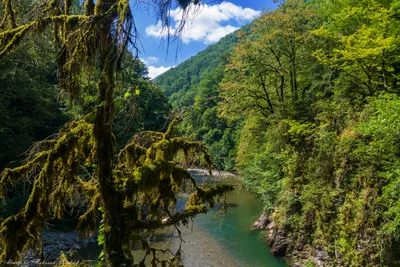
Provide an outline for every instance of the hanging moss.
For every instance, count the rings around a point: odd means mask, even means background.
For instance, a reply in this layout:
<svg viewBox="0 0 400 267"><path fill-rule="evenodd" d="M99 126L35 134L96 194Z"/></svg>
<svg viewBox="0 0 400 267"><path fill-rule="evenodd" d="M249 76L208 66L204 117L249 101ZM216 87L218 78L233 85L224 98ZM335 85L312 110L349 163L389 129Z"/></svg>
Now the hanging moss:
<svg viewBox="0 0 400 267"><path fill-rule="evenodd" d="M3 1L5 8L5 13L3 19L0 24L0 29L4 29L6 23L8 18L11 25L11 28L17 28L16 20L15 17L15 13L12 6L12 1L10 0L3 0Z"/></svg>
<svg viewBox="0 0 400 267"><path fill-rule="evenodd" d="M88 209L84 214L80 216L78 222L77 229L80 233L81 238L82 237L86 239L87 235L88 230L90 236L94 234L98 229L99 224L98 215L98 208L101 207L101 196L98 192L91 200L91 203Z"/></svg>
<svg viewBox="0 0 400 267"><path fill-rule="evenodd" d="M94 1L86 0L83 15L71 15L72 0L50 0L43 3L28 23L17 27L4 25L4 30L0 31L0 58L18 45L25 36L43 32L49 25L53 26L54 38L60 50L58 57L58 79L60 87L69 93L71 100L76 99L80 92L83 79L89 79L96 67L100 74L97 84L99 93L97 110L81 120L69 123L59 132L58 136L36 150L31 155L27 163L20 167L4 171L0 179L0 189L9 183L13 183L27 175L35 174L33 188L25 207L18 213L1 222L0 229L1 254L0 260L18 260L21 252L29 247L33 247L38 243L40 234L47 220L54 217L62 218L65 203L74 198L84 196L88 205L86 212L79 218L78 229L83 237L99 229L99 208L103 208L105 245L104 250L106 264L110 266L133 265L133 256L129 253L139 241L147 255L152 255L152 264L166 265L179 263L179 255L174 255L168 260L158 260L156 253L164 253L144 242L139 233L182 223L187 225L188 219L206 211L205 202L214 203L212 198L221 196L232 188L221 186L198 188L193 177L175 161L177 153L183 153L186 159L192 154L202 154L206 164L211 168L212 160L203 144L174 136L178 119L172 122L165 133L149 132L136 136L118 154L115 150L115 137L112 133L112 124L114 117L114 108L115 76L127 45L135 36L131 34L134 26L128 0ZM176 194L187 179L197 190L191 197L190 203L184 211L175 212ZM83 168L93 169L91 180L87 180L79 175ZM7 8L5 12L8 18L13 18L11 11ZM12 0L4 0L11 5ZM165 11L163 6L160 12Z"/></svg>
<svg viewBox="0 0 400 267"><path fill-rule="evenodd" d="M20 167L13 169L8 169L1 175L0 186L4 187L7 183L13 183L22 178L36 168L40 167L41 169L33 185L32 192L24 208L16 215L5 220L1 225L0 232L2 244L5 249L2 252L0 259L10 259L17 260L21 251L30 245L34 245L37 241L39 234L44 226L46 219L50 218L52 205L53 214L61 218L66 199L72 196L73 189L81 184L76 182L76 176L79 164L78 160L84 161L91 156L82 151L92 152L96 149L84 149L78 146L84 143L77 141L82 139L87 141L86 146L95 146L90 137L93 133L93 126L84 121L69 124L69 131L60 134L57 140L53 140L49 150L41 151L30 161ZM14 235L9 235L11 227L19 227L18 234Z"/></svg>

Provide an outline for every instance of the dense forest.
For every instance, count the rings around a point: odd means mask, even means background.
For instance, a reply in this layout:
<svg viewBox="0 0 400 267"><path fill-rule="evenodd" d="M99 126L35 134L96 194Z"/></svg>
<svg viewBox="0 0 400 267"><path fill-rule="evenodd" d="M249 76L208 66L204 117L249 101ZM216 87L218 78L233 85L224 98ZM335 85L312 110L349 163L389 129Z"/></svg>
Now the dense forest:
<svg viewBox="0 0 400 267"><path fill-rule="evenodd" d="M74 208L78 210L75 226L82 239L98 233L98 244L102 249L98 261L98 266L112 266L179 265L181 261L181 248L174 252L153 247L149 238L155 230L171 226L187 225L190 219L212 207L217 200L234 187L220 183L199 185L184 166L189 164L189 158L201 156L202 162L211 172L212 160L205 145L200 142L187 140L174 134L178 118L167 119L170 107L163 91L149 80L146 68L133 54L137 45L135 25L129 1L124 0L46 1L19 1L7 0L0 3L0 44L2 101L1 142L1 161L0 196L5 200L1 210L0 231L0 265L24 262L27 249L36 250L40 266L46 259L42 237L48 221L65 219ZM166 28L172 4L185 12L198 5L198 1L153 1L151 7ZM184 207L176 211L177 193L186 188L191 189ZM61 254L58 261L50 263L66 266L74 265L71 257ZM139 258L131 253L138 247L144 252ZM80 265L89 266L84 261Z"/></svg>
<svg viewBox="0 0 400 267"><path fill-rule="evenodd" d="M234 33L177 67L161 75L155 80L166 92L172 105L186 111L182 131L208 144L220 168L237 170L243 177L244 184L258 195L265 204L265 210L275 225L268 241L277 255L287 255L296 261L311 265L344 266L396 266L400 264L399 138L399 100L399 15L400 1L311 1L287 0L275 11L265 13L242 31Z"/></svg>
<svg viewBox="0 0 400 267"><path fill-rule="evenodd" d="M252 29L250 24L223 38L217 43L210 46L203 51L156 78L154 82L160 86L164 91L173 108L185 114L179 128L184 135L197 140L201 140L208 145L211 154L218 169L232 170L235 164L233 159L236 154L237 143L239 138L238 130L239 122L235 121L229 121L225 118L219 116L217 106L221 99L218 95L218 86L224 76L225 66L231 53L238 40L238 32L248 32Z"/></svg>
<svg viewBox="0 0 400 267"><path fill-rule="evenodd" d="M400 266L400 0L307 0L282 0L276 10L264 12L259 18L151 81L145 66L128 47L127 29L132 29L128 0L94 1L21 1L6 0L0 3L0 166L0 193L5 201L0 210L0 260L17 259L26 247L37 247L46 221L68 217L67 211L77 206L85 208L76 217L78 229L84 234L99 231L106 266L134 265L134 260L129 251L138 244L146 253L139 266L143 266L148 254L152 265L178 264L179 252L167 261L156 258L156 250L142 236L140 231L150 231L169 225L187 224L188 219L207 210L204 203L214 206L214 198L232 190L231 185L199 186L185 169L189 154L202 155L204 165L239 172L245 186L261 199L269 222L268 241L273 253L301 266ZM177 193L188 180L194 190L184 211L173 213ZM161 21L165 23L169 6L155 1ZM175 1L185 10L200 1ZM143 205L149 208L149 219L143 220ZM170 114L177 114L181 121L178 127Z"/></svg>
<svg viewBox="0 0 400 267"><path fill-rule="evenodd" d="M0 63L1 74L0 79L1 90L0 151L0 169L17 166L24 161L33 143L44 139L56 133L67 121L79 119L96 109L96 85L87 81L86 88L72 103L67 94L58 89L56 75L57 63L55 59L56 49L44 51L45 44L51 42L51 34L47 33L44 37L34 37L24 42L13 52L3 57ZM130 53L127 53L123 63L123 79L120 77L122 86L116 93L116 118L114 130L114 135L118 136L118 148L124 145L136 133L143 131L154 131L165 130L167 126L167 121L171 108L163 91L147 77L148 73L144 64ZM9 193L9 197L5 199L7 203L1 207L0 213L3 217L17 212L26 200L27 196L22 183L17 185L17 189ZM20 12L26 7L19 4L16 8ZM15 194L23 190L25 194Z"/></svg>

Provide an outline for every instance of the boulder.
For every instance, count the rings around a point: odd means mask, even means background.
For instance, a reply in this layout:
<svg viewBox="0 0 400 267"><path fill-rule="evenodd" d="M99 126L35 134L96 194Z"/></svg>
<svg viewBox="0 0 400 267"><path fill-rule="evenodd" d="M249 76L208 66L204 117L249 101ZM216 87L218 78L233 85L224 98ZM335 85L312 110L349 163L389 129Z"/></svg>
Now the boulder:
<svg viewBox="0 0 400 267"><path fill-rule="evenodd" d="M289 242L290 242L286 232L285 229L277 229L276 225L275 224L271 225L270 223L269 228L270 226L270 231L267 240L268 244L271 249L271 254L278 257L282 257L286 256L287 250L289 246Z"/></svg>
<svg viewBox="0 0 400 267"><path fill-rule="evenodd" d="M264 212L259 218L253 225L254 228L261 230L265 230L269 224L270 222L270 218L268 214Z"/></svg>

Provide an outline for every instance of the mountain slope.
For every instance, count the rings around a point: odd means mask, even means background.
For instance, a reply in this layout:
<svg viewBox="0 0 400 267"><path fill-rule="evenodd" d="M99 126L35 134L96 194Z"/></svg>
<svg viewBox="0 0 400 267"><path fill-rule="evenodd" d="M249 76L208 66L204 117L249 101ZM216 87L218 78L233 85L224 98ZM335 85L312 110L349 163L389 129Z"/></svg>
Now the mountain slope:
<svg viewBox="0 0 400 267"><path fill-rule="evenodd" d="M237 36L240 31L250 32L251 28L251 24L247 24L239 30L227 35L218 42L208 47L194 56L178 65L177 67L171 69L157 77L154 81L164 89L171 102L173 102L181 99L185 92L192 90L208 75L213 72L221 66L221 64L225 65L227 58L238 40Z"/></svg>
<svg viewBox="0 0 400 267"><path fill-rule="evenodd" d="M218 90L219 84L222 80L224 75L225 66L232 51L238 40L238 36L240 32L250 32L253 24L247 24L239 30L226 36L216 43L172 69L159 76L154 81L163 88L170 102L174 108L186 110L184 118L181 124L181 130L183 134L188 136L195 140L203 140L208 146L216 164L219 169L232 169L234 165L233 157L236 153L236 146L238 139L237 132L238 122L229 122L225 119L218 116L217 107L217 103L221 101L218 95Z"/></svg>

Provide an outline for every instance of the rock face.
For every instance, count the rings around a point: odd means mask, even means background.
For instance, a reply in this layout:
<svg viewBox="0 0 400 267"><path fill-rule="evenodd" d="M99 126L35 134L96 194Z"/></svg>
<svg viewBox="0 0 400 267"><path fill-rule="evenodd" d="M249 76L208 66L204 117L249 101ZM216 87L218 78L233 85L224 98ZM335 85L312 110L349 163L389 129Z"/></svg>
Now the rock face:
<svg viewBox="0 0 400 267"><path fill-rule="evenodd" d="M275 223L268 214L264 212L254 224L253 227L260 230L267 230L269 231L267 239L268 245L270 246L272 255L280 257L285 257L289 244L289 240L286 231L283 229L278 229Z"/></svg>
<svg viewBox="0 0 400 267"><path fill-rule="evenodd" d="M259 218L253 225L254 228L261 230L265 230L270 223L270 218L268 214L264 212Z"/></svg>
<svg viewBox="0 0 400 267"><path fill-rule="evenodd" d="M265 230L267 235L267 242L273 256L284 257L290 262L290 266L303 267L307 265L307 263L311 261L316 266L325 267L330 266L334 266L323 246L317 245L314 247L308 246L306 241L304 238L294 241L288 235L287 229L283 228L279 228L270 215L264 212L253 225L254 228L261 230Z"/></svg>
<svg viewBox="0 0 400 267"><path fill-rule="evenodd" d="M269 245L271 249L271 254L275 256L282 257L286 256L287 251L289 244L289 240L286 231L283 229L278 229L275 227L270 229L270 233L267 240Z"/></svg>

